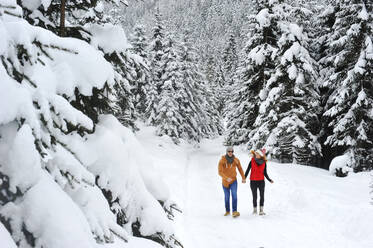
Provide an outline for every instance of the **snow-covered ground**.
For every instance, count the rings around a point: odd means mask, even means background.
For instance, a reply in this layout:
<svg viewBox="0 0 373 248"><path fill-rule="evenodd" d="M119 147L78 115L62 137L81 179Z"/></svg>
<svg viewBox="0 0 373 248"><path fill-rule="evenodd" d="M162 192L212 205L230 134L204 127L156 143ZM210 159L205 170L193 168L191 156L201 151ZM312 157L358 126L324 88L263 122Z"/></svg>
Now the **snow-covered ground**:
<svg viewBox="0 0 373 248"><path fill-rule="evenodd" d="M5 228L1 222L0 223L0 247L11 248L15 248L17 247L9 233Z"/></svg>
<svg viewBox="0 0 373 248"><path fill-rule="evenodd" d="M183 210L183 214L176 218L176 231L186 248L218 248L222 247L243 248L309 248L373 248L373 236L371 232L373 225L373 205L370 204L369 185L371 178L369 173L350 174L347 178L338 178L331 175L328 171L310 167L288 164L281 164L270 162L268 166L268 174L274 180L274 184L266 183L265 202L265 208L266 216L252 216L251 194L249 184L238 183L238 211L242 212L239 218L234 219L230 216L224 217L224 211L223 192L220 178L217 172L218 159L226 152L221 139L205 141L197 149L189 145L174 146L169 139L152 136L153 128L143 128L137 135L147 152L154 158L154 163L163 176L170 188L174 198ZM235 150L235 154L240 160L245 172L249 159L248 152Z"/></svg>

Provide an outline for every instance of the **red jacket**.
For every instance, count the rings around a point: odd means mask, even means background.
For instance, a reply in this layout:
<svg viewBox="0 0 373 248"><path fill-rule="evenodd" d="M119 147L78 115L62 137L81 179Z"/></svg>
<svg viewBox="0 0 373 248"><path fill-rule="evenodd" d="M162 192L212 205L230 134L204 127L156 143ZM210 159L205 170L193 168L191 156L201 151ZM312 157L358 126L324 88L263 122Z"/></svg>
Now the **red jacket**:
<svg viewBox="0 0 373 248"><path fill-rule="evenodd" d="M254 158L252 158L251 161L251 169L250 180L259 181L264 180L264 176L265 162L259 165L256 162Z"/></svg>

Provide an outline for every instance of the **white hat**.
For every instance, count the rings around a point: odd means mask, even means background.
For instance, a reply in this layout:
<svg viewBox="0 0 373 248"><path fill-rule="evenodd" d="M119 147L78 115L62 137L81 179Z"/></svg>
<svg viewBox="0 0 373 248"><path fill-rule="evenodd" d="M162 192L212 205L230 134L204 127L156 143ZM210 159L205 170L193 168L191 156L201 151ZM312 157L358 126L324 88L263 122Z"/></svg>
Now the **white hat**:
<svg viewBox="0 0 373 248"><path fill-rule="evenodd" d="M262 149L258 149L254 152L257 153L262 157L264 157L266 152L266 151L263 147Z"/></svg>

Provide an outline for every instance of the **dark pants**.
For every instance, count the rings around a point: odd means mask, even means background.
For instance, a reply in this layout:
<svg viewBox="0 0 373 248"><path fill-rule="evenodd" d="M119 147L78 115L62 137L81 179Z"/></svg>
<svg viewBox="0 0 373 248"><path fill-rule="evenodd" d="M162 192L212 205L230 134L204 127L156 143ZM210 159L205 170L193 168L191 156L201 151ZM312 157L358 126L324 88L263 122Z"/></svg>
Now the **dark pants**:
<svg viewBox="0 0 373 248"><path fill-rule="evenodd" d="M237 211L237 180L236 180L231 184L230 184L228 188L227 188L223 186L224 193L225 197L225 206L226 212L230 212L230 194L232 194L232 206L233 212Z"/></svg>
<svg viewBox="0 0 373 248"><path fill-rule="evenodd" d="M260 196L260 206L264 206L264 194L265 184L264 180L258 181L252 181L254 180L250 181L250 186L252 191L253 201L253 206L256 207L257 207L257 191L259 188Z"/></svg>

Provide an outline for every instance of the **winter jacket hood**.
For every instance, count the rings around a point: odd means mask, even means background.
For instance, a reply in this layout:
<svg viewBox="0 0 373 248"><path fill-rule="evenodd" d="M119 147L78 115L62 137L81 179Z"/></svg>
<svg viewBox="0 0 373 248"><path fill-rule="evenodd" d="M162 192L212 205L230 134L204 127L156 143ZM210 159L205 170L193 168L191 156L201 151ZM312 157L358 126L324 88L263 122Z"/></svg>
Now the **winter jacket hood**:
<svg viewBox="0 0 373 248"><path fill-rule="evenodd" d="M258 164L256 165L261 165L261 164L265 163L264 159L259 158L261 159L254 158L256 163Z"/></svg>

